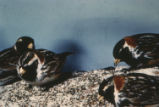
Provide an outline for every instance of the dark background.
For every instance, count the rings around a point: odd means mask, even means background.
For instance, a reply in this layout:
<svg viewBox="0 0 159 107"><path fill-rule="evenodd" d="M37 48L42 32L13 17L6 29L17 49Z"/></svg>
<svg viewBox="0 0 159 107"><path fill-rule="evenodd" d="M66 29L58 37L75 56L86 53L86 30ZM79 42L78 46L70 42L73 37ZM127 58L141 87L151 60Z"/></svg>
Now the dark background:
<svg viewBox="0 0 159 107"><path fill-rule="evenodd" d="M159 33L159 0L0 0L0 51L11 46L15 43L16 39L20 37L25 35L33 37L35 40L37 48L45 48L53 51L59 53L65 51L72 51L76 53L75 55L69 57L66 64L65 69L66 71L75 70L89 70L103 68L113 65L113 60L112 51L113 47L118 40L127 35L130 35L138 33Z"/></svg>

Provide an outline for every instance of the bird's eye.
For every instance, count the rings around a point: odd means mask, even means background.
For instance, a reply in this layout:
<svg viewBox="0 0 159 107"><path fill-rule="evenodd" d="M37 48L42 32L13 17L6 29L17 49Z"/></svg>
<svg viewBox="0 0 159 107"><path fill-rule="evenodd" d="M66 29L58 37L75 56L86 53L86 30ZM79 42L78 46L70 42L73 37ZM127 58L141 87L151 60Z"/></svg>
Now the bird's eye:
<svg viewBox="0 0 159 107"><path fill-rule="evenodd" d="M121 52L123 50L121 49L118 51Z"/></svg>

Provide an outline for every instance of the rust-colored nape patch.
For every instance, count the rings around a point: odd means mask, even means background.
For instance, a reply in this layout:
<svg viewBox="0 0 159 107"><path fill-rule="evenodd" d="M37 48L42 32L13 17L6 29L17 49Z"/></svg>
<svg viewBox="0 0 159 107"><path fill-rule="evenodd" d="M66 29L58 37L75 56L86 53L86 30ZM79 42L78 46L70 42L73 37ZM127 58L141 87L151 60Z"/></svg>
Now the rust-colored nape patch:
<svg viewBox="0 0 159 107"><path fill-rule="evenodd" d="M136 39L132 37L128 36L130 37L125 37L124 39L128 45L129 45L135 48L137 46Z"/></svg>
<svg viewBox="0 0 159 107"><path fill-rule="evenodd" d="M123 76L115 76L114 79L114 84L116 87L119 92L124 86L125 82L125 77Z"/></svg>
<svg viewBox="0 0 159 107"><path fill-rule="evenodd" d="M37 52L36 53L37 56L40 60L41 64L45 63L44 62L44 57L41 53Z"/></svg>

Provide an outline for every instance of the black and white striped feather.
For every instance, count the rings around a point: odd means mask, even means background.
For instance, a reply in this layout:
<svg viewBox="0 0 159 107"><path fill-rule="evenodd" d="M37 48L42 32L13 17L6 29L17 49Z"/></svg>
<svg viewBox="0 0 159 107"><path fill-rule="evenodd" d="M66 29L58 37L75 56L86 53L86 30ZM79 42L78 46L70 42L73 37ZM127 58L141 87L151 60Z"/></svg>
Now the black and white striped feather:
<svg viewBox="0 0 159 107"><path fill-rule="evenodd" d="M140 73L130 73L126 75L118 75L113 77L113 76L108 78L101 83L99 89L99 95L104 97L104 99L113 104L117 107L126 107L124 106L130 107L128 106L136 107L140 107L148 106L152 107L158 105L159 107L159 77L157 76L153 76Z"/></svg>
<svg viewBox="0 0 159 107"><path fill-rule="evenodd" d="M20 77L21 78L29 83L33 85L42 85L49 82L57 79L61 74L61 70L65 62L66 58L69 55L73 53L67 52L59 54L55 54L55 53L48 50L42 49L37 49L39 50L29 51L27 52L20 57L19 62L17 68L18 73Z"/></svg>

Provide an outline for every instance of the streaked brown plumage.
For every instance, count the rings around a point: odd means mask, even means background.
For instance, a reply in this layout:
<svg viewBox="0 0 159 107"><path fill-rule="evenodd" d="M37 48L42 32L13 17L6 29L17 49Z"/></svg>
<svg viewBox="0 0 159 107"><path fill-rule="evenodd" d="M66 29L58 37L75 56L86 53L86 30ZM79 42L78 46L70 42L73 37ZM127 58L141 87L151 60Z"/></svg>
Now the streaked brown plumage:
<svg viewBox="0 0 159 107"><path fill-rule="evenodd" d="M127 106L138 107L143 107L147 106L152 107L155 105L158 105L159 107L159 77L157 76L153 76L142 73L130 73L126 75L126 74L117 75L113 77L113 76L106 79L100 84L99 91L99 95L103 97L104 97L104 99L115 105L117 107L123 107Z"/></svg>
<svg viewBox="0 0 159 107"><path fill-rule="evenodd" d="M22 55L22 53L28 50L33 50L35 48L34 44L34 40L30 37L24 36L19 38L18 38L15 44L15 45L10 48L4 50L0 52L0 82L3 78L3 80L6 80L6 81L3 82L4 83L8 83L6 82L10 79L12 79L8 77L12 77L13 79L13 77L17 78L16 65L20 56ZM8 78L7 80L6 78L7 78Z"/></svg>
<svg viewBox="0 0 159 107"><path fill-rule="evenodd" d="M59 54L55 54L55 53L48 50L43 49L39 49L37 50L29 51L23 54L20 58L17 66L17 70L20 77L22 79L32 85L35 85L40 86L52 81L56 80L61 74L61 69L62 69L65 62L67 56L73 53L67 52Z"/></svg>
<svg viewBox="0 0 159 107"><path fill-rule="evenodd" d="M119 62L123 61L125 62L133 68L137 68L157 66L159 65L159 34L147 33L143 33L145 34L138 34L130 36L128 36L119 41L115 46L113 51L113 55L115 59L115 64L116 66Z"/></svg>

